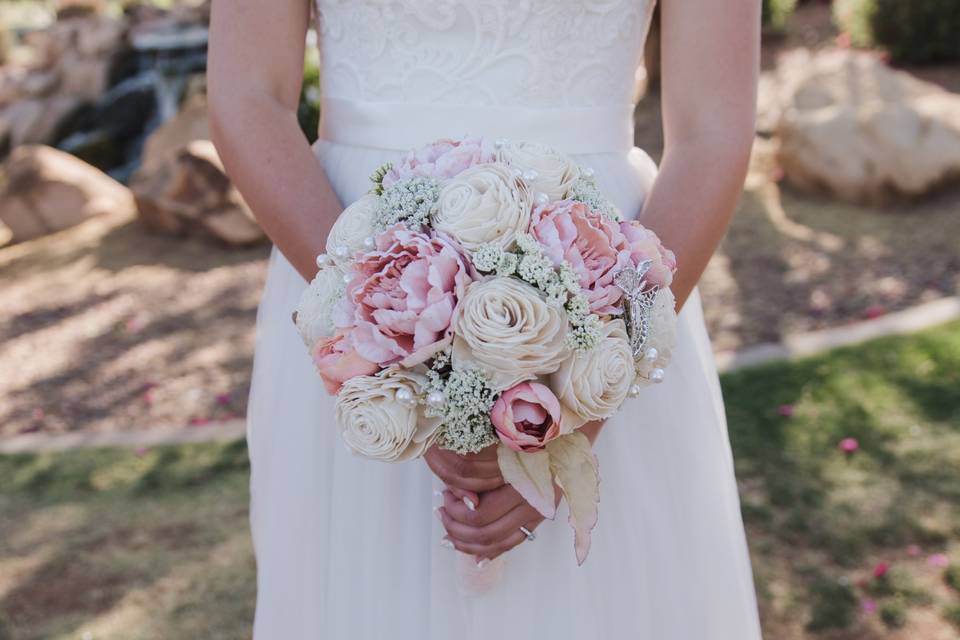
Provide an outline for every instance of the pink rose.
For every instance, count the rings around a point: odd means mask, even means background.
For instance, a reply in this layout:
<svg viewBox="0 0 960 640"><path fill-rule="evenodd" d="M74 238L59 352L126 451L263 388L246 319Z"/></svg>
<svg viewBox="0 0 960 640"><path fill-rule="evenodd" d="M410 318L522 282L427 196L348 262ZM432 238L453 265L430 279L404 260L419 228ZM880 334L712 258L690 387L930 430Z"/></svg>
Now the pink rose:
<svg viewBox="0 0 960 640"><path fill-rule="evenodd" d="M561 409L559 401L547 386L534 382L522 382L503 392L495 403L491 411L490 418L502 442L509 448L519 452L538 450L560 435Z"/></svg>
<svg viewBox="0 0 960 640"><path fill-rule="evenodd" d="M399 362L404 367L416 366L450 343L451 337L450 323L458 303L472 279L469 274L466 260L451 242L442 237L431 237L408 229L401 223L381 233L376 239L376 248L360 257L352 266L353 278L346 288L344 298L334 310L334 325L349 334L352 345L363 359L385 366Z"/></svg>
<svg viewBox="0 0 960 640"><path fill-rule="evenodd" d="M563 200L539 207L534 212L530 230L533 236L541 243L547 256L558 266L564 261L571 265L590 304L591 311L600 314L616 315L622 312L618 305L622 297L622 292L614 283L614 275L620 268L630 266L630 254L628 244L617 223L609 220L592 211L583 203L570 200Z"/></svg>
<svg viewBox="0 0 960 640"><path fill-rule="evenodd" d="M383 186L388 187L400 180L416 177L429 177L441 180L454 177L466 169L476 164L495 161L495 152L493 146L484 138L468 138L463 140L441 139L419 149L411 151L399 162L394 164L383 180Z"/></svg>
<svg viewBox="0 0 960 640"><path fill-rule="evenodd" d="M364 375L372 375L380 369L376 364L361 357L352 346L346 335L340 334L332 336L320 338L313 348L312 357L328 393L332 395L338 394L343 383L354 377Z"/></svg>
<svg viewBox="0 0 960 640"><path fill-rule="evenodd" d="M664 248L658 236L652 231L646 228L636 220L620 222L620 230L627 240L632 264L636 266L646 260L651 260L653 264L645 277L646 282L663 287L670 286L677 264L674 252Z"/></svg>

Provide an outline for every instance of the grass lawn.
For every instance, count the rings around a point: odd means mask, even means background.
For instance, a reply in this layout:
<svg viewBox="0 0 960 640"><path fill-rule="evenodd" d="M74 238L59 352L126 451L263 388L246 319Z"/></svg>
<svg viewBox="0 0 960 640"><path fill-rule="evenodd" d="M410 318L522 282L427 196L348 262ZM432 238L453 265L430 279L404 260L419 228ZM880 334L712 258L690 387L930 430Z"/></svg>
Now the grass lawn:
<svg viewBox="0 0 960 640"><path fill-rule="evenodd" d="M728 375L723 381L767 640L822 638L832 640L911 639L938 640L960 636L960 322L912 336L886 339L789 364L785 363ZM242 442L133 451L105 450L0 457L0 640L89 638L103 639L248 638L254 594L254 570L247 528L247 460ZM859 448L848 456L837 448L843 438L856 438Z"/></svg>

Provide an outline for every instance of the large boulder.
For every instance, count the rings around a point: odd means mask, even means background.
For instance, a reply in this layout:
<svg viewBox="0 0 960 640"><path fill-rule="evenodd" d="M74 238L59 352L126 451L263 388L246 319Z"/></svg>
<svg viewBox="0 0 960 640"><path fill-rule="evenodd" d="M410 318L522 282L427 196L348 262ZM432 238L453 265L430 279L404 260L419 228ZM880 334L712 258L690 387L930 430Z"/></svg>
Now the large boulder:
<svg viewBox="0 0 960 640"><path fill-rule="evenodd" d="M840 50L812 53L802 50L783 56L778 66L775 98L768 98L761 113L776 123L775 132L779 141L778 161L791 185L805 190L824 191L854 203L882 203L893 198L920 196L945 183L960 178L960 96L887 66L879 57L868 53Z"/></svg>
<svg viewBox="0 0 960 640"><path fill-rule="evenodd" d="M182 236L197 236L214 239L232 246L243 246L258 243L266 239L239 193L233 186L212 143L208 140L194 140L170 155L138 171L131 182L141 220L147 228L160 233Z"/></svg>
<svg viewBox="0 0 960 640"><path fill-rule="evenodd" d="M176 116L164 123L146 139L141 160L141 172L153 173L164 164L168 162L193 141L212 139L208 122L206 99L204 95L194 95L185 102Z"/></svg>
<svg viewBox="0 0 960 640"><path fill-rule="evenodd" d="M0 170L0 219L9 229L15 241L28 240L73 226L94 215L119 210L132 210L133 200L128 189L97 169L66 153L49 147L29 145L15 149Z"/></svg>

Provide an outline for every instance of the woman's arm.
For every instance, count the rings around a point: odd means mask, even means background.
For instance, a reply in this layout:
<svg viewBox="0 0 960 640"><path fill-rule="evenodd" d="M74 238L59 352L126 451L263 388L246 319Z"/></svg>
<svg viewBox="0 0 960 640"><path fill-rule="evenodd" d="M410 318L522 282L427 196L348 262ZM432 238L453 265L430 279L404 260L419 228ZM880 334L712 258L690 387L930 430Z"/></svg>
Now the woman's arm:
<svg viewBox="0 0 960 640"><path fill-rule="evenodd" d="M209 115L213 140L231 178L253 211L260 225L300 274L309 280L316 273L315 256L323 250L328 232L341 210L341 205L298 124L297 110L303 75L305 37L310 17L310 0L232 0L214 3L212 10L208 71Z"/></svg>
<svg viewBox="0 0 960 640"><path fill-rule="evenodd" d="M639 219L658 234L665 246L677 253L678 271L671 286L680 309L701 276L727 228L742 189L752 145L755 125L757 75L759 70L760 0L661 0L662 106L666 147L660 168Z"/></svg>

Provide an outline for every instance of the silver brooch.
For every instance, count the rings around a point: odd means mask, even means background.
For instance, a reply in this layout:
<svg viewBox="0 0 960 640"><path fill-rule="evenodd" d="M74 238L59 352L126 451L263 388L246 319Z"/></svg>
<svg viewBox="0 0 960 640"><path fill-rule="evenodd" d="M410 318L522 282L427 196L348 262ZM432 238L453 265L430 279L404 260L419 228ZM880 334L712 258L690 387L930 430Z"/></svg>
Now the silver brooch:
<svg viewBox="0 0 960 640"><path fill-rule="evenodd" d="M634 268L620 268L614 275L614 284L623 291L624 295L622 302L625 322L632 352L635 359L641 358L649 335L650 321L655 300L660 288L656 285L648 285L643 279L652 266L652 260L645 260Z"/></svg>

